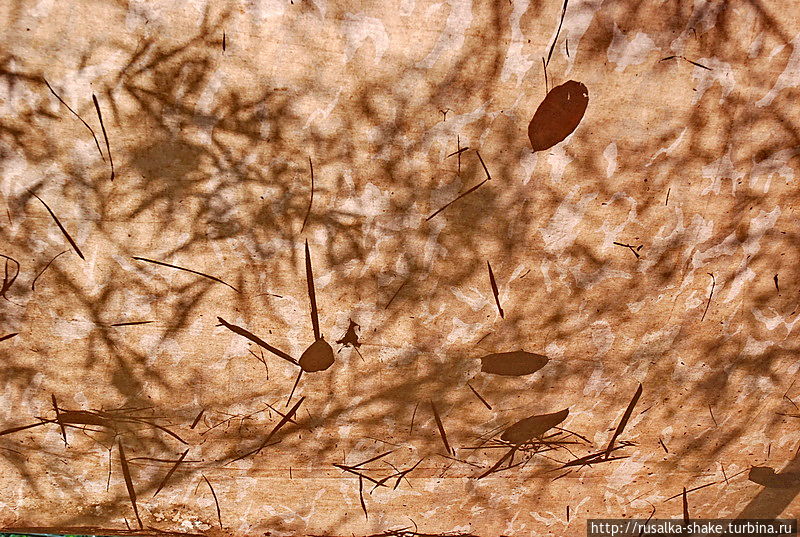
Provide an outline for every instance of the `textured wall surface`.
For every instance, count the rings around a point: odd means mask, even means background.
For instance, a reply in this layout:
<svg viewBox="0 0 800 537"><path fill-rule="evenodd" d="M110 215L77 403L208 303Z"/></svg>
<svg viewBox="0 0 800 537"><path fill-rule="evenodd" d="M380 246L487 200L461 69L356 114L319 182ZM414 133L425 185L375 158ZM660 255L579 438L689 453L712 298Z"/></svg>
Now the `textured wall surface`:
<svg viewBox="0 0 800 537"><path fill-rule="evenodd" d="M354 535L455 532L482 535L583 535L588 517L681 518L684 486L690 517L797 516L800 508L798 344L797 170L799 162L800 8L790 0L539 1L535 0L243 0L238 2L146 0L6 0L0 6L0 251L5 268L0 311L0 527L144 529L213 535ZM548 91L570 80L586 85L589 106L566 140L533 152L527 128ZM334 365L302 375L294 362L315 341L304 250L308 241L321 337L334 348ZM522 350L549 358L531 374L509 376L482 372L482 356ZM565 421L524 443L507 443L500 434L520 419L569 408ZM358 340L343 338L353 320Z"/></svg>

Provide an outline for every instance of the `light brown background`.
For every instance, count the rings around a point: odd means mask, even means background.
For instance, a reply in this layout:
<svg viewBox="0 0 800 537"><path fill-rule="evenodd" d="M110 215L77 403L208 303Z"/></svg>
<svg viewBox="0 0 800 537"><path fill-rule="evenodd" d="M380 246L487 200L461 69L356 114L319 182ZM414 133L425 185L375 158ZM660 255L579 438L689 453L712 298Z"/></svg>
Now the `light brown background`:
<svg viewBox="0 0 800 537"><path fill-rule="evenodd" d="M587 517L681 517L681 489L718 482L689 496L692 517L731 517L743 513L797 515L793 491L771 497L745 478L750 465L791 466L798 444L796 410L798 260L796 218L800 61L798 8L792 1L570 1L547 71L550 86L574 79L588 86L589 108L574 135L546 152L531 153L526 125L546 93L542 62L556 36L562 5L558 1L403 1L265 0L226 2L8 0L0 5L0 195L3 207L0 252L21 261L20 276L0 304L0 334L20 333L0 344L0 429L52 417L50 393L67 409L146 407L190 443L189 460L156 498L151 495L170 464L133 460L131 469L144 523L163 530L221 534L205 474L217 492L225 534L367 534L407 527L429 533L456 531L490 535L582 535ZM135 522L114 447L110 487L106 490L111 436L70 432L66 449L57 426L0 437L0 526L96 526L122 529ZM565 425L594 443L576 449L576 457L605 446L640 381L645 389L624 434L626 459L579 470L553 482L565 450L477 481L500 452L464 450L487 432L532 414L571 408ZM263 439L280 419L271 410L211 428L226 419L285 404L297 368L267 355L269 373L247 350L257 348L216 324L217 315L247 328L296 357L312 342L302 250L305 239L312 250L323 334L330 343L342 336L351 318L361 325L361 355L346 347L328 372L303 376L298 424L282 428L278 444L247 460L223 464ZM402 469L426 459L396 490L364 488L368 520L359 504L358 479L331 466L358 462L393 448L386 461ZM505 378L480 374L480 355L520 349L547 354L551 363L529 377ZM128 457L175 458L186 448L162 433L139 427L121 433ZM41 76L95 129L106 152L91 95L100 102L117 173L113 183L88 131L46 88ZM30 290L35 273L69 244L32 191L48 203L87 256L84 262L72 250L58 258ZM428 401L434 399L458 456L477 466L445 459ZM134 261L132 255L156 259L215 275L243 292L190 274ZM428 222L425 217L486 177L473 150L478 149L493 179ZM507 317L499 318L485 269L491 261ZM309 156L316 180L312 212L301 233L310 193ZM467 380L494 406L489 412L467 388ZM109 323L153 319L148 325L110 328ZM392 467L376 461L370 475L387 476ZM613 242L642 245L639 258ZM188 427L202 407L206 415L195 430ZM457 143L472 148L456 161Z"/></svg>

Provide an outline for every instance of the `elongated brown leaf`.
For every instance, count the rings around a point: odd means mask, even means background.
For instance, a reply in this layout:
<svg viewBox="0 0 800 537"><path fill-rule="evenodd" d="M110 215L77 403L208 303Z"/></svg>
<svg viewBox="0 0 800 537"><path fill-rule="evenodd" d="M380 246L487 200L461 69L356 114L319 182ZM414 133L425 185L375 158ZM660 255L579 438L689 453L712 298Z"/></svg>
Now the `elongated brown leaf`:
<svg viewBox="0 0 800 537"><path fill-rule="evenodd" d="M481 371L487 373L508 376L518 376L532 374L545 366L550 360L545 356L520 350L518 351L491 354L481 358L482 365Z"/></svg>
<svg viewBox="0 0 800 537"><path fill-rule="evenodd" d="M199 422L203 415L205 410L201 408L201 410L196 417L190 427L190 429L194 429Z"/></svg>
<svg viewBox="0 0 800 537"><path fill-rule="evenodd" d="M98 101L95 95L92 93L92 98L94 103L104 138L110 163L111 171L110 181L114 182L113 181L115 177L115 169L111 152L110 147L109 140L107 135Z"/></svg>
<svg viewBox="0 0 800 537"><path fill-rule="evenodd" d="M510 448L508 452L502 457L490 468L478 477L477 480L479 480L485 477L498 470L503 463L508 459L513 456L519 446L515 446Z"/></svg>
<svg viewBox="0 0 800 537"><path fill-rule="evenodd" d="M117 441L120 452L120 458L123 475L136 518L140 529L143 529L143 525L140 517L138 511L136 494L131 477L127 461L125 456L124 449L121 439Z"/></svg>
<svg viewBox="0 0 800 537"><path fill-rule="evenodd" d="M148 324L155 322L151 320L147 320L149 321L138 321L124 322L116 323L109 325L112 327L117 327L134 326Z"/></svg>
<svg viewBox="0 0 800 537"><path fill-rule="evenodd" d="M133 457L128 459L128 462L143 460L146 461L166 463L170 463L175 464L179 459L169 459L150 457ZM196 463L203 462L202 460L184 460L183 463Z"/></svg>
<svg viewBox="0 0 800 537"><path fill-rule="evenodd" d="M423 458L416 463L411 467L396 474L397 480L392 490L396 490L400 483L402 479L406 477L406 475L412 471L417 468L417 466L425 459Z"/></svg>
<svg viewBox="0 0 800 537"><path fill-rule="evenodd" d="M683 514L684 524L689 524L690 520L689 515L688 502L687 491L685 487L683 487L683 495L682 493L683 501Z"/></svg>
<svg viewBox="0 0 800 537"><path fill-rule="evenodd" d="M484 171L487 177L487 180L491 180L491 176L487 167L481 156L479 151L477 150L476 149L476 153Z"/></svg>
<svg viewBox="0 0 800 537"><path fill-rule="evenodd" d="M436 423L441 437L447 453L453 453L448 442L445 430L441 419L435 404L431 400L431 407L434 417Z"/></svg>
<svg viewBox="0 0 800 537"><path fill-rule="evenodd" d="M0 431L0 436L2 436L40 426L50 423L55 423L55 420L42 420L42 421L35 423L23 426L14 427Z"/></svg>
<svg viewBox="0 0 800 537"><path fill-rule="evenodd" d="M224 326L235 333L248 339L279 357L292 363L299 366L299 362L286 353L268 344L252 333L243 328L226 321L222 317L217 317L218 321Z"/></svg>
<svg viewBox="0 0 800 537"><path fill-rule="evenodd" d="M320 340L321 338L319 324L318 312L316 300L315 287L314 283L312 265L308 243L307 239L305 242L305 262L307 285L311 311L311 317L315 341Z"/></svg>
<svg viewBox="0 0 800 537"><path fill-rule="evenodd" d="M365 474L363 474L351 467L335 463L334 462L333 466L338 468L342 470L357 476L360 476L375 484L378 486L382 486L386 487L383 481L379 481Z"/></svg>
<svg viewBox="0 0 800 537"><path fill-rule="evenodd" d="M683 488L687 494L692 492L706 488L714 485L719 483L717 482L710 482L699 486L688 489ZM683 495L683 492L672 496L663 501L669 501ZM752 468L751 471L752 473Z"/></svg>
<svg viewBox="0 0 800 537"><path fill-rule="evenodd" d="M706 307L703 314L701 318L701 322L703 321L706 315L710 305L710 303L712 299L715 286L715 276L711 273L707 273L708 275L712 277L712 284L711 288Z"/></svg>
<svg viewBox="0 0 800 537"><path fill-rule="evenodd" d="M568 0L564 0L564 2L560 19L556 34L550 48L545 66L549 65L549 62L558 39L563 23L567 8ZM567 49L567 55L569 55L568 48Z"/></svg>
<svg viewBox="0 0 800 537"><path fill-rule="evenodd" d="M299 371L295 382L290 393L289 398L288 398L285 406L288 407L289 404L301 379L304 369L302 369ZM304 366L302 364L303 360L303 356L301 356L301 368ZM305 352L304 355L305 357Z"/></svg>
<svg viewBox="0 0 800 537"><path fill-rule="evenodd" d="M107 428L113 428L113 421L103 416L93 412L78 410L80 411L71 411L65 410L60 413L60 422L62 423L76 425L92 425L101 426Z"/></svg>
<svg viewBox="0 0 800 537"><path fill-rule="evenodd" d="M188 453L189 449L187 448L180 457L170 469L160 483L157 489L153 495L154 498L166 484L170 478L177 469L180 464L181 464Z"/></svg>
<svg viewBox="0 0 800 537"><path fill-rule="evenodd" d="M445 158L448 158L455 155L459 155L460 157L460 154L470 149L469 147L465 147L463 148L459 148L458 150L447 155L446 156Z"/></svg>
<svg viewBox="0 0 800 537"><path fill-rule="evenodd" d="M286 418L286 414L283 413L278 410L268 403L266 403L267 407L278 414L279 415ZM290 417L288 418L287 418L290 423L297 424L295 420Z"/></svg>
<svg viewBox="0 0 800 537"><path fill-rule="evenodd" d="M55 395L51 394L52 405L56 415L56 420L60 427L64 442L66 448L68 444L67 441L66 430L64 424L61 420L61 415L60 417L59 409Z"/></svg>
<svg viewBox="0 0 800 537"><path fill-rule="evenodd" d="M272 437L288 422L292 419L306 397L301 397L298 401L287 413L272 430L259 447L244 454L232 460L231 462L235 462L253 454L256 454L266 447Z"/></svg>
<svg viewBox="0 0 800 537"><path fill-rule="evenodd" d="M489 261L487 261L487 264L491 287L496 303L501 318L504 318L504 312L501 306L499 299L499 293L494 274Z"/></svg>
<svg viewBox="0 0 800 537"><path fill-rule="evenodd" d="M388 309L388 308L406 284L408 280L406 280L401 284L392 296L385 306L384 309Z"/></svg>
<svg viewBox="0 0 800 537"><path fill-rule="evenodd" d="M470 389L476 396L487 408L487 409L492 410L491 406L468 382L467 385Z"/></svg>
<svg viewBox="0 0 800 537"><path fill-rule="evenodd" d="M188 442L184 441L181 437L167 428L157 424L157 423L151 421L138 418L127 418L123 421L131 421L137 423L142 423L158 429L166 433L185 445L188 445Z"/></svg>
<svg viewBox="0 0 800 537"><path fill-rule="evenodd" d="M505 430L501 436L502 440L515 444L521 444L530 440L535 437L539 437L552 428L564 421L567 417L569 413L569 409L565 409L554 413L532 416L515 423Z"/></svg>
<svg viewBox="0 0 800 537"><path fill-rule="evenodd" d="M632 414L634 408L642 393L643 387L640 383L619 424L606 449L606 455L608 456L611 452L614 443L619 436L624 430Z"/></svg>
<svg viewBox="0 0 800 537"><path fill-rule="evenodd" d="M574 459L563 464L560 468L565 468L574 466L578 466L596 464L627 458L628 457L617 457L605 458L605 450L602 451L594 452L588 455ZM612 449L612 452L624 448L624 445L620 445Z"/></svg>
<svg viewBox="0 0 800 537"><path fill-rule="evenodd" d="M269 434L263 442L259 450L266 446L269 441L280 429L282 427L293 418L303 401L304 401L305 397L301 397L298 401L282 418L272 431Z"/></svg>
<svg viewBox="0 0 800 537"><path fill-rule="evenodd" d="M394 452L394 449L389 451L385 452L378 455L370 458L360 463L350 466L351 469L356 469L369 463L380 459Z"/></svg>

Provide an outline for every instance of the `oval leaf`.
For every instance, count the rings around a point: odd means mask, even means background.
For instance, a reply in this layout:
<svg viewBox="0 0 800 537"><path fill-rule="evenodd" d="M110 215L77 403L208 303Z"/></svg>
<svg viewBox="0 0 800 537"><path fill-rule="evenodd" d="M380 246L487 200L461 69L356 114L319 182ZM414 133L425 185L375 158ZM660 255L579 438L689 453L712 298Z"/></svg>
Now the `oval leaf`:
<svg viewBox="0 0 800 537"><path fill-rule="evenodd" d="M528 127L528 133L531 144L534 151L546 150L562 141L576 129L585 113L588 103L588 90L584 84L570 80L559 86L553 88L546 96L535 113Z"/></svg>
<svg viewBox="0 0 800 537"><path fill-rule="evenodd" d="M517 351L491 354L481 358L482 365L481 371L486 373L509 376L516 376L527 375L536 372L547 364L549 360L546 356L527 352L521 350Z"/></svg>
<svg viewBox="0 0 800 537"><path fill-rule="evenodd" d="M543 433L562 422L566 419L569 413L569 409L565 409L559 412L549 414L537 415L526 418L510 426L501 436L502 440L516 444L521 444L526 442L532 438L541 436Z"/></svg>
<svg viewBox="0 0 800 537"><path fill-rule="evenodd" d="M334 355L332 347L321 337L306 349L299 360L299 364L304 372L314 372L326 370L334 363Z"/></svg>

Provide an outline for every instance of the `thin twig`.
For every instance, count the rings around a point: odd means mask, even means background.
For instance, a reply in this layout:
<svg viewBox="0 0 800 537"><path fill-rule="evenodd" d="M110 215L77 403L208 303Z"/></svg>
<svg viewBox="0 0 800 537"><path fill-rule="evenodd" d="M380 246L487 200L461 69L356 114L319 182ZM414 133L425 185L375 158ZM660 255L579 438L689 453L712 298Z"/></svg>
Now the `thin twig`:
<svg viewBox="0 0 800 537"><path fill-rule="evenodd" d="M442 207L426 218L426 222L430 220L443 211L451 205L462 198L478 189L481 186L490 179L485 179L485 180L473 187L457 197L453 200Z"/></svg>
<svg viewBox="0 0 800 537"><path fill-rule="evenodd" d="M399 293L401 289L405 286L408 280L405 280L399 287L396 292L395 292L387 303L384 309L388 309L389 305L392 303Z"/></svg>
<svg viewBox="0 0 800 537"><path fill-rule="evenodd" d="M487 264L491 287L496 303L501 318L504 318L504 312L501 306L499 299L499 293L494 274L489 261L487 259Z"/></svg>
<svg viewBox="0 0 800 537"><path fill-rule="evenodd" d="M363 511L365 515L365 519L368 519L368 515L366 506L363 495L363 476L359 474L359 494L361 506Z"/></svg>
<svg viewBox="0 0 800 537"><path fill-rule="evenodd" d="M180 464L181 464L188 453L189 449L187 448L180 457L174 464L162 480L156 490L152 497L155 497L159 493L173 474L177 469Z"/></svg>
<svg viewBox="0 0 800 537"><path fill-rule="evenodd" d="M659 63L665 61L673 59L681 59L696 66L706 70L713 70L706 66L694 61L690 60L684 56L680 55L672 55L659 60Z"/></svg>
<svg viewBox="0 0 800 537"><path fill-rule="evenodd" d="M108 326L113 327L117 327L134 326L148 324L155 322L151 320L146 320L148 321L135 321L115 323L114 323Z"/></svg>
<svg viewBox="0 0 800 537"><path fill-rule="evenodd" d="M0 291L0 296L8 300L6 294L13 284L19 275L21 266L17 260L9 256L0 253L0 257L5 258L4 275L3 282ZM16 265L15 274L11 277L9 277L8 262L10 261Z"/></svg>
<svg viewBox="0 0 800 537"><path fill-rule="evenodd" d="M34 193L31 194L38 199L45 207L69 243L81 259L85 260L84 256L75 242L63 226L57 217L47 204L37 195Z"/></svg>
<svg viewBox="0 0 800 537"><path fill-rule="evenodd" d="M221 515L219 503L215 492L211 484L205 475L202 475L203 478L208 485L210 489L215 502L218 519L221 530L222 528Z"/></svg>
<svg viewBox="0 0 800 537"><path fill-rule="evenodd" d="M708 299L707 305L701 318L701 322L703 321L709 308L710 304L713 294L715 286L715 278L713 274L714 273L706 273L712 277L712 286Z"/></svg>
<svg viewBox="0 0 800 537"><path fill-rule="evenodd" d="M542 56L542 61L544 74L545 82L545 94L549 93L549 88L547 71L547 67L544 56L543 58Z"/></svg>
<svg viewBox="0 0 800 537"><path fill-rule="evenodd" d="M105 158L102 152L100 147L99 142L94 131L90 125L74 110L57 94L47 80L42 77L42 79L47 86L50 91L71 113L81 121L86 128L90 131L103 161L105 161Z"/></svg>
<svg viewBox="0 0 800 537"><path fill-rule="evenodd" d="M98 101L95 95L92 93L92 97L96 110L100 123L106 146L111 168L111 174L110 181L113 181L115 177L115 169L111 152L110 147L109 140L107 135Z"/></svg>
<svg viewBox="0 0 800 537"><path fill-rule="evenodd" d="M237 288L216 277L197 271L190 269L171 264L136 256L132 256L133 259L154 264L192 273L206 278L217 282L229 287L238 293L240 292Z"/></svg>
<svg viewBox="0 0 800 537"><path fill-rule="evenodd" d="M467 382L467 385L470 389L476 396L487 408L487 409L492 410L492 408L490 404L473 388L469 382Z"/></svg>
<svg viewBox="0 0 800 537"><path fill-rule="evenodd" d="M557 32L554 39L549 51L547 59L546 66L548 65L558 38L563 24L568 3L568 0L565 0L563 5L562 12Z"/></svg>

